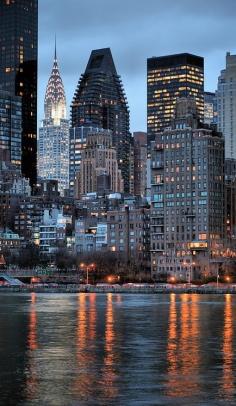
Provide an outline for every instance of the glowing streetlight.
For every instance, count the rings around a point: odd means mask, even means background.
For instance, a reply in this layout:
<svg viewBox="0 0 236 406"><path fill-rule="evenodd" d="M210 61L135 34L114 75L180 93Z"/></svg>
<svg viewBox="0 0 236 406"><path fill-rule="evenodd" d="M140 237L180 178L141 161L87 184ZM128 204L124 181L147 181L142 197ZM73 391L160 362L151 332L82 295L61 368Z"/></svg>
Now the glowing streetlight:
<svg viewBox="0 0 236 406"><path fill-rule="evenodd" d="M94 263L90 264L81 263L80 266L81 269L86 269L86 283L88 286L89 276L89 271L90 269L94 269L96 265Z"/></svg>

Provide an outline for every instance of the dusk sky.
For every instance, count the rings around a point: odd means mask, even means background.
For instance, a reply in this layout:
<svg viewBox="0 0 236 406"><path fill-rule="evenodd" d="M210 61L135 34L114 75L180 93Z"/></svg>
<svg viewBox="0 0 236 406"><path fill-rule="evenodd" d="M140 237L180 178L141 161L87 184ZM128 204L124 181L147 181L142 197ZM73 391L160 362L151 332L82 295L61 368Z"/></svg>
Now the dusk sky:
<svg viewBox="0 0 236 406"><path fill-rule="evenodd" d="M67 96L67 109L69 118L69 108L79 77L85 69L91 50L106 47L111 48L116 68L122 79L130 106L131 124L131 131L146 130L146 61L147 57L165 55L175 53L188 52L203 56L205 60L205 90L215 91L219 72L225 65L225 55L227 51L236 53L236 0L200 0L196 1L182 0L88 0L39 0L39 109L38 116L40 121L43 117L43 101L47 82L52 68L54 48L54 38L56 32L59 65Z"/></svg>

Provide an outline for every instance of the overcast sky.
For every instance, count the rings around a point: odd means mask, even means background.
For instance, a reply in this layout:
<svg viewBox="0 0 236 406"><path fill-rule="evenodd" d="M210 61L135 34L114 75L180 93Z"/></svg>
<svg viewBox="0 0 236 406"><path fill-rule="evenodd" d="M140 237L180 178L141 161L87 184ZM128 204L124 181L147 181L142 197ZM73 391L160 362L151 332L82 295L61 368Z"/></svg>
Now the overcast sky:
<svg viewBox="0 0 236 406"><path fill-rule="evenodd" d="M39 119L43 119L43 102L47 81L52 67L54 48L54 38L56 32L59 65L67 96L67 109L69 114L71 101L79 78L86 66L91 50L106 47L111 48L118 73L121 75L129 103L131 116L131 131L146 130L146 57L166 55L174 53L189 52L205 57L205 90L215 91L219 72L225 65L225 55L227 51L236 53L236 0L39 0Z"/></svg>

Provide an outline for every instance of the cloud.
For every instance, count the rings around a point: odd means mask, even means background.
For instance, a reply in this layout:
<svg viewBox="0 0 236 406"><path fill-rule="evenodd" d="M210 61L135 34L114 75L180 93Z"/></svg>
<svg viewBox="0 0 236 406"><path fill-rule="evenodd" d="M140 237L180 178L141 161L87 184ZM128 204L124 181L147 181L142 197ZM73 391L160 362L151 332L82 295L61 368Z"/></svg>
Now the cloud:
<svg viewBox="0 0 236 406"><path fill-rule="evenodd" d="M235 22L236 14L236 0L230 0L177 0L118 0L88 0L83 2L76 0L39 0L39 118L43 118L43 100L46 84L51 70L54 44L54 36L57 32L58 46L58 54L61 72L67 95L68 104L70 104L80 75L84 70L92 49L107 47L111 47L117 69L123 80L131 111L131 130L146 130L146 57L182 52L189 52L205 56L205 79L206 89L213 90L217 87L217 80L220 70L224 68L226 51L235 52L236 26Z"/></svg>

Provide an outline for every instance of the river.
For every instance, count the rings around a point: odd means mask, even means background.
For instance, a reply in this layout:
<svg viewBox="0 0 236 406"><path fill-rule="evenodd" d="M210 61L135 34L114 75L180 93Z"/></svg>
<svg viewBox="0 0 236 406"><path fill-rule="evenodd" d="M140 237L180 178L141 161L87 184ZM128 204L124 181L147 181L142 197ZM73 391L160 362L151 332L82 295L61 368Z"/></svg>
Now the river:
<svg viewBox="0 0 236 406"><path fill-rule="evenodd" d="M0 405L51 406L107 406L111 405L122 406L201 406L236 405L236 364L235 360L236 338L236 295L162 294L158 295L102 294L0 294Z"/></svg>

